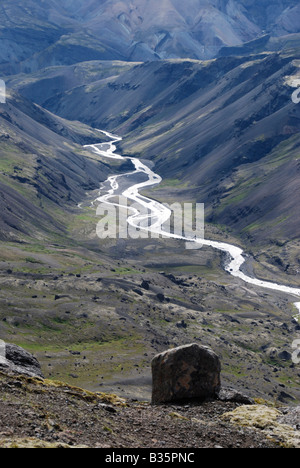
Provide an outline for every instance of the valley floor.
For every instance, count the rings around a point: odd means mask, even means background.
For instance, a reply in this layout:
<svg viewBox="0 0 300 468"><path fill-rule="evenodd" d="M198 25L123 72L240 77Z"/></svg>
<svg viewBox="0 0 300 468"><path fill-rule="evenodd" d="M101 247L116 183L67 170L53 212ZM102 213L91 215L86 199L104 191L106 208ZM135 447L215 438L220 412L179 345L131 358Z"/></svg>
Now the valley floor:
<svg viewBox="0 0 300 468"><path fill-rule="evenodd" d="M292 344L299 336L299 324L292 318L296 313L289 298L275 292L252 287L224 272L222 267L223 259L219 252L206 247L190 253L180 241L150 240L97 242L91 239L90 243L80 244L73 240L68 244L54 245L7 244L1 252L0 275L0 309L1 339L21 346L34 354L42 364L43 373L47 378L60 380L94 391L105 391L149 401L151 392L151 360L154 355L171 347L194 342L209 346L221 357L223 382L245 391L251 396L295 405L300 399L298 367L292 361ZM97 218L80 219L82 231L95 225Z"/></svg>

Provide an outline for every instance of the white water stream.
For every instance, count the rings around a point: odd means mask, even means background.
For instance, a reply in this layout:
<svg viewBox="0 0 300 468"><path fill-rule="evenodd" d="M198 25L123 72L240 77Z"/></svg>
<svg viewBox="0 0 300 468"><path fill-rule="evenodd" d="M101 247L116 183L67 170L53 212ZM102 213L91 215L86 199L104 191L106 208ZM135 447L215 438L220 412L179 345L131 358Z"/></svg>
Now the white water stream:
<svg viewBox="0 0 300 468"><path fill-rule="evenodd" d="M111 142L95 145L86 145L85 147L90 149L103 157L120 160L130 160L136 169L132 172L125 174L112 176L108 178L105 184L109 183L110 188L106 194L98 197L93 203L99 202L121 207L122 206L109 200L116 196L122 196L137 203L145 208L149 211L150 215L141 214L136 208L128 208L134 213L127 220L128 224L135 228L137 228L157 234L160 234L166 238L170 238L182 240L208 246L229 254L231 261L225 266L225 270L233 276L241 279L246 282L260 287L285 293L296 297L300 297L300 288L297 288L271 282L265 281L251 277L242 272L241 268L245 261L242 248L226 243L198 238L190 238L170 233L162 230L162 225L171 217L171 210L158 202L150 199L140 194L138 190L161 183L162 179L159 175L155 174L150 168L137 158L129 157L124 157L115 153L116 149L115 143L120 142L122 138L101 130L98 130L113 140ZM122 192L118 182L119 178L141 173L146 174L148 180L131 186ZM293 304L298 310L298 314L294 317L300 321L300 301Z"/></svg>

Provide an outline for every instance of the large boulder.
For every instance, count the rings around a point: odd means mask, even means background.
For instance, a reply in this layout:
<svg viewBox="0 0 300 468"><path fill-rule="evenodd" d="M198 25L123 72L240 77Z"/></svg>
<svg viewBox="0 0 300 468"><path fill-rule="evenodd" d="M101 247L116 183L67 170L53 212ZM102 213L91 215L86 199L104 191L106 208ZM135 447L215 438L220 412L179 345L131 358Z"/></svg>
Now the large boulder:
<svg viewBox="0 0 300 468"><path fill-rule="evenodd" d="M5 343L0 339L0 369L18 374L25 375L32 377L39 377L43 378L41 367L38 361L34 356L17 345Z"/></svg>
<svg viewBox="0 0 300 468"><path fill-rule="evenodd" d="M218 357L210 348L196 344L191 344L169 350L154 357L152 361L152 376L153 380L152 395L152 404L159 404L189 399L197 399L204 400L210 398L216 398L221 388L221 378L220 380L221 366L220 361Z"/></svg>

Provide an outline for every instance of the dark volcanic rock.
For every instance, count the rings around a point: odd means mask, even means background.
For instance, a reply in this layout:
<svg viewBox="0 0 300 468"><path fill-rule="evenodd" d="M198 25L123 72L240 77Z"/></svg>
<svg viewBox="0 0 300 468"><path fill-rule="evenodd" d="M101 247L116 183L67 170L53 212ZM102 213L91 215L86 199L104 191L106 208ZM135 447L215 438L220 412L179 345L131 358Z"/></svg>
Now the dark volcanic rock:
<svg viewBox="0 0 300 468"><path fill-rule="evenodd" d="M143 289L148 290L150 289L150 282L145 280L143 280L141 286Z"/></svg>
<svg viewBox="0 0 300 468"><path fill-rule="evenodd" d="M14 373L19 374L23 374L32 377L39 377L43 378L43 376L40 365L36 358L28 352L22 348L16 345L12 344L5 344L5 359L0 361L0 369L8 370Z"/></svg>
<svg viewBox="0 0 300 468"><path fill-rule="evenodd" d="M178 401L188 399L199 399L204 400L208 398L215 398L220 390L220 377L221 367L219 358L210 348L196 344L191 344L172 349L167 351L154 357L152 361L152 375L153 379L152 398L152 403L155 404Z"/></svg>
<svg viewBox="0 0 300 468"><path fill-rule="evenodd" d="M285 350L278 354L278 356L279 358L285 361L290 361L292 358L292 354Z"/></svg>
<svg viewBox="0 0 300 468"><path fill-rule="evenodd" d="M183 320L179 321L181 322L176 323L176 327L179 328L181 328L186 329L187 327L187 325L185 321Z"/></svg>
<svg viewBox="0 0 300 468"><path fill-rule="evenodd" d="M164 302L165 298L164 294L163 293L159 293L157 294L157 298L160 302Z"/></svg>

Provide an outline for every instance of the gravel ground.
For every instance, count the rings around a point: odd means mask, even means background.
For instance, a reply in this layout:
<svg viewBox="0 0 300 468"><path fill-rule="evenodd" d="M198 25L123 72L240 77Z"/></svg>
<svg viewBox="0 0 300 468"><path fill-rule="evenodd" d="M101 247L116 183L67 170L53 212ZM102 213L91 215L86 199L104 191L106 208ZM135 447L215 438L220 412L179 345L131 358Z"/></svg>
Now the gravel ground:
<svg viewBox="0 0 300 468"><path fill-rule="evenodd" d="M92 448L240 448L269 448L277 447L258 430L237 427L221 419L222 415L237 408L239 404L218 401L177 405L152 406L147 403L123 400L118 397L104 394L95 394L63 384L23 377L16 377L0 373L0 418L1 424L0 447L41 446L59 447L65 444L72 447L85 446Z"/></svg>

